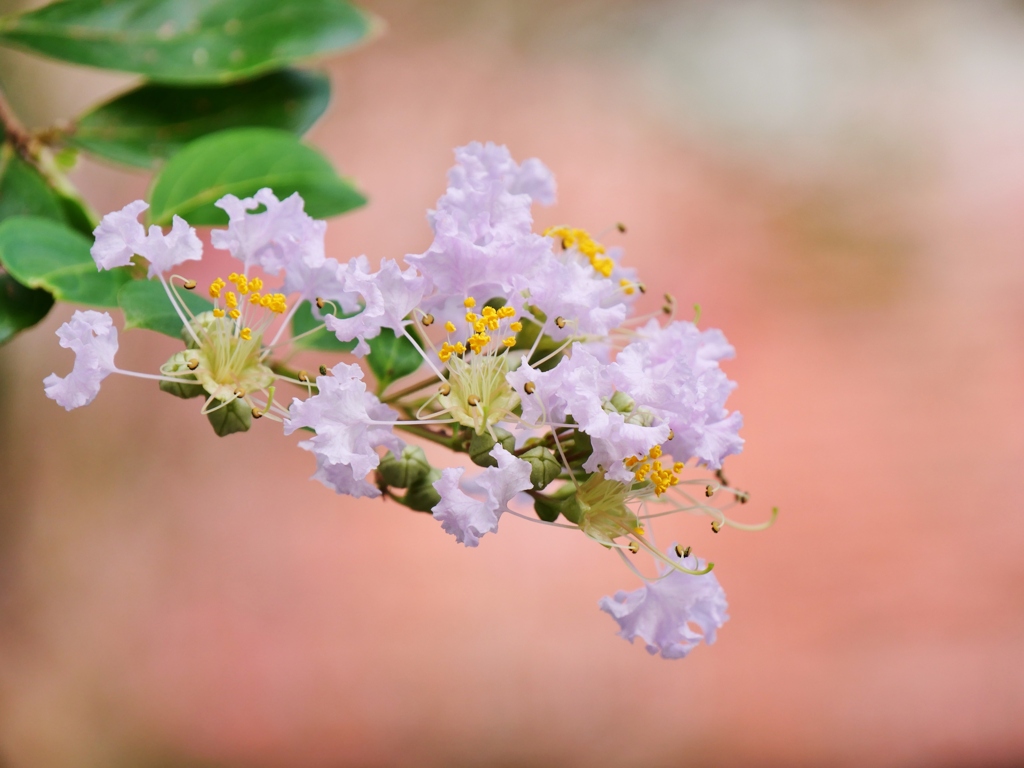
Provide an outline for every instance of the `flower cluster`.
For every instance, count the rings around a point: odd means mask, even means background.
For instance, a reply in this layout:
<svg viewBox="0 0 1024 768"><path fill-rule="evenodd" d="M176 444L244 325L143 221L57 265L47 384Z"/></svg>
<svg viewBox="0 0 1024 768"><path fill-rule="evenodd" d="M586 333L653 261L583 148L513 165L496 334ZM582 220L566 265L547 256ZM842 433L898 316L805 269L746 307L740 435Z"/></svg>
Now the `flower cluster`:
<svg viewBox="0 0 1024 768"><path fill-rule="evenodd" d="M457 150L447 189L428 216L434 239L424 253L383 261L375 272L363 256L343 264L324 255L324 224L308 217L298 194L280 202L269 189L243 201L229 195L217 203L229 215L228 229L212 232L212 244L242 262L237 270L209 285L210 309L195 314L179 291L196 289L195 282L171 271L203 253L197 234L177 217L168 235L153 226L147 235L137 218L147 205L140 201L107 216L97 229L93 255L100 270L128 264L141 255L182 322L184 347L155 374L130 374L160 380L162 389L182 397L205 396L203 410L222 434L248 429L254 416L282 421L286 435L300 429L314 434L298 444L317 460L314 478L341 495L383 497L431 515L461 544L475 548L506 513L551 527L579 531L621 557L644 585L599 601L631 642L638 635L651 653L682 658L703 639L710 644L727 616L724 594L708 563L677 544L664 551L653 540L653 519L681 512L705 516L715 533L725 526L751 530L769 526L738 523L725 514L748 496L728 485L721 470L723 459L742 450L741 416L724 405L734 386L719 366L735 353L722 334L676 318L676 301L666 294L661 309L646 315L634 310L647 289L634 270L622 266L623 252L581 229L562 225L535 233L531 205L555 202L553 174L536 158L517 165L505 147L473 143ZM315 380L278 362L290 318L305 301L325 328L362 358L388 339L427 370L400 390L386 380L370 392L356 360L323 367ZM48 377L46 393L69 410L92 401L108 373L126 373L113 365L118 339L109 314L80 311L58 331L62 345L77 352L75 368L67 378ZM467 455L458 465L435 468L417 443L427 441ZM284 380L301 392L287 406L275 401L275 389ZM645 575L633 558L642 551L653 557L653 575ZM263 282L281 274L284 278L272 289Z"/></svg>

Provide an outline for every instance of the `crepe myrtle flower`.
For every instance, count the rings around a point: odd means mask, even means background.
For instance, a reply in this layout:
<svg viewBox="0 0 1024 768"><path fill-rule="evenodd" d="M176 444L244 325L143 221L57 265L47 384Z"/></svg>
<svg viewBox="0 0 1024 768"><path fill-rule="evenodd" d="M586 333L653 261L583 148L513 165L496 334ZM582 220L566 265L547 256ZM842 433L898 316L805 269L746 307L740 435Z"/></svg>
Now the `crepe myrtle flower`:
<svg viewBox="0 0 1024 768"><path fill-rule="evenodd" d="M168 234L153 226L147 235L136 218L146 207L141 200L107 216L96 230L95 260L100 269L126 265L141 255L182 321L185 347L151 377L179 396L205 395L204 413L230 408L246 418L265 415L283 421L285 434L307 433L298 446L315 458L313 478L340 495L383 498L432 515L441 529L465 547L476 548L506 515L577 533L616 554L645 585L601 600L600 606L619 623L622 636L668 658L682 658L702 639L710 644L727 615L724 595L709 562L680 547L662 550L652 531L665 518L682 514L703 518L716 533L726 528L757 531L773 524L777 510L763 523L744 523L732 515L750 496L726 481L722 462L743 449L742 416L726 406L735 385L720 367L735 353L721 332L678 317L676 299L666 293L661 309L637 314L637 305L652 298L636 271L624 265L623 248L602 241L626 233L622 224L596 234L565 224L534 232L532 204L553 204L556 188L551 172L536 158L517 163L505 147L476 143L457 149L446 190L427 217L434 234L428 248L401 261L385 257L374 270L364 256L342 264L324 255L324 224L308 217L297 194L281 201L268 189L247 200L228 195L217 203L229 216L228 228L213 232L212 243L241 262L239 270L209 284L212 310L194 316L178 292L197 285L172 270L201 256L202 247L188 224L176 218ZM105 376L115 372L116 333L108 315L78 312L58 334L79 357L70 376L47 378L47 394L69 409L91 401ZM285 328L301 302L309 302L329 333L354 346L352 360L321 368L315 381L275 360ZM383 379L370 388L360 358L379 371L383 349L416 361L402 370L424 369L414 382ZM468 460L434 468L419 444L425 441L468 456ZM300 394L285 407L273 398L281 380L298 385ZM283 276L279 289L266 288L263 276Z"/></svg>
<svg viewBox="0 0 1024 768"><path fill-rule="evenodd" d="M318 311L326 305L348 312L360 308L356 296L343 290L347 270L366 270L365 257L344 265L324 255L325 224L305 215L302 198L296 193L282 202L267 188L245 200L229 195L216 203L229 214L229 228L212 232L213 246L226 250L241 263L241 270L213 280L206 292L213 304L209 311L194 313L179 292L196 290L197 282L174 272L177 267L202 258L202 242L182 218L175 216L169 233L154 225L147 232L137 218L149 205L139 200L105 216L95 231L91 253L99 270L128 266L136 255L148 260L148 278L157 280L181 323L185 348L173 355L157 374L126 371L112 365L118 336L108 313L79 312L57 332L63 346L71 348L78 355L72 374L63 379L54 375L46 379L46 394L69 410L92 402L106 374L120 373L159 381L162 389L181 397L206 397L202 410L222 433L248 429L252 419L264 416L281 421L288 411L274 403L275 384L284 379L311 389L307 373L289 373L270 358L290 340L279 343L291 318L304 299L314 301ZM280 291L268 288L261 277L249 273L256 266L267 275L284 275Z"/></svg>
<svg viewBox="0 0 1024 768"><path fill-rule="evenodd" d="M612 616L620 626L620 636L632 642L638 636L645 644L646 649L651 655L659 653L666 659L683 658L702 641L710 645L715 642L717 631L728 618L725 594L714 574L695 575L662 565L658 577L647 582L641 587L631 592L619 591L612 597L603 597L599 602L599 608ZM666 554L671 560L683 563L689 558L695 571L703 570L704 563L691 555L678 544L673 544Z"/></svg>

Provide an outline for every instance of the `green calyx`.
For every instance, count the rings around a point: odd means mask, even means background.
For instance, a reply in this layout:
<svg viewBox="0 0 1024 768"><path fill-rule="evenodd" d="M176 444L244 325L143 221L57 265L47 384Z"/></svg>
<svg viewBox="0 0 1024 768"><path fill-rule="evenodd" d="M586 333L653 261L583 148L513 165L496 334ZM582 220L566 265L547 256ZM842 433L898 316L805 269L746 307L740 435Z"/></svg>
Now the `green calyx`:
<svg viewBox="0 0 1024 768"><path fill-rule="evenodd" d="M388 487L403 488L409 488L422 482L431 471L431 467L422 448L411 445L405 447L399 457L389 451L381 460L378 470L381 479Z"/></svg>

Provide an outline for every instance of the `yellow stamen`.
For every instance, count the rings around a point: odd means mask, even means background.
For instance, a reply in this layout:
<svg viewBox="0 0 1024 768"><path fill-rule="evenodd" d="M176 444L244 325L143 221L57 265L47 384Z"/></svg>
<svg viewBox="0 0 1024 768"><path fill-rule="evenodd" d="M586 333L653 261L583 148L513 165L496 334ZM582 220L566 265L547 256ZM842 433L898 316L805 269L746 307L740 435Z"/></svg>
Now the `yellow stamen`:
<svg viewBox="0 0 1024 768"><path fill-rule="evenodd" d="M522 331L523 327L522 322L512 322L509 327L512 331L517 333Z"/></svg>
<svg viewBox="0 0 1024 768"><path fill-rule="evenodd" d="M215 308L213 311L213 315L218 318L222 318L225 314L224 310L219 308Z"/></svg>
<svg viewBox="0 0 1024 768"><path fill-rule="evenodd" d="M228 314L231 318L235 320L239 319L240 315L240 311L236 309L231 309Z"/></svg>
<svg viewBox="0 0 1024 768"><path fill-rule="evenodd" d="M445 330L449 333L453 333L457 330L455 326L451 321L447 321L444 326Z"/></svg>
<svg viewBox="0 0 1024 768"><path fill-rule="evenodd" d="M469 308L473 308L476 304L476 300L472 297L467 297L464 301L464 307Z"/></svg>
<svg viewBox="0 0 1024 768"><path fill-rule="evenodd" d="M503 345L508 348L510 348L514 346L516 342L515 336L508 336L502 340Z"/></svg>
<svg viewBox="0 0 1024 768"><path fill-rule="evenodd" d="M246 327L241 330L240 334L240 338L247 341L251 340L251 328Z"/></svg>

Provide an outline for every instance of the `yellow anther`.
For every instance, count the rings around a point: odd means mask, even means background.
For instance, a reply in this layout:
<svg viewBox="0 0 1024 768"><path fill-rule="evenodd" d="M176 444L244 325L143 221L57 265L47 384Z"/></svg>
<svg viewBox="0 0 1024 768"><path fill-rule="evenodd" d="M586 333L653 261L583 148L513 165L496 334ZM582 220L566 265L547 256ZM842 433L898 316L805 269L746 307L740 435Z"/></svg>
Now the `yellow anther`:
<svg viewBox="0 0 1024 768"><path fill-rule="evenodd" d="M498 331L500 321L495 315L486 319L487 328L493 331Z"/></svg>
<svg viewBox="0 0 1024 768"><path fill-rule="evenodd" d="M467 347L460 341L454 345L454 349L456 354L460 355L464 353Z"/></svg>
<svg viewBox="0 0 1024 768"><path fill-rule="evenodd" d="M604 277L609 277L612 273L614 269L614 263L611 258L604 256L599 257L595 255L590 257L591 266L600 274Z"/></svg>
<svg viewBox="0 0 1024 768"><path fill-rule="evenodd" d="M633 283L629 280L625 278L620 280L620 285L623 289L623 292L627 295L633 295L636 290Z"/></svg>
<svg viewBox="0 0 1024 768"><path fill-rule="evenodd" d="M456 351L455 347L447 342L444 342L438 353L439 359L443 362L447 362Z"/></svg>
<svg viewBox="0 0 1024 768"><path fill-rule="evenodd" d="M673 440L675 436L674 434L674 430L670 430L668 434L667 439L669 441Z"/></svg>
<svg viewBox="0 0 1024 768"><path fill-rule="evenodd" d="M189 370L195 371L199 366L199 360L194 358L189 360L186 364Z"/></svg>
<svg viewBox="0 0 1024 768"><path fill-rule="evenodd" d="M517 321L510 324L510 329L514 332L521 332L523 328L523 324Z"/></svg>
<svg viewBox="0 0 1024 768"><path fill-rule="evenodd" d="M631 541L628 546L629 551L633 554L637 554L639 551L639 545L636 541Z"/></svg>
<svg viewBox="0 0 1024 768"><path fill-rule="evenodd" d="M262 418L263 414L263 411L256 407L251 408L251 414L254 419Z"/></svg>
<svg viewBox="0 0 1024 768"><path fill-rule="evenodd" d="M467 312L465 316L466 323L475 323L478 319L478 315L472 312Z"/></svg>
<svg viewBox="0 0 1024 768"><path fill-rule="evenodd" d="M240 315L240 311L236 309L231 309L228 314L231 318L235 320L239 319Z"/></svg>
<svg viewBox="0 0 1024 768"><path fill-rule="evenodd" d="M249 282L250 289L256 291L261 291L263 287L263 281L258 277L253 277Z"/></svg>
<svg viewBox="0 0 1024 768"><path fill-rule="evenodd" d="M480 319L473 323L473 327L474 331L478 334L482 333L488 328L488 323L482 319Z"/></svg>
<svg viewBox="0 0 1024 768"><path fill-rule="evenodd" d="M249 302L254 305L259 305L261 300L261 294L257 292L253 292L249 297Z"/></svg>
<svg viewBox="0 0 1024 768"><path fill-rule="evenodd" d="M298 380L304 383L309 381L309 373L303 370L300 370L297 375Z"/></svg>
<svg viewBox="0 0 1024 768"><path fill-rule="evenodd" d="M235 272L233 272L229 274L228 280L234 282L238 279L239 275Z"/></svg>
<svg viewBox="0 0 1024 768"><path fill-rule="evenodd" d="M557 316L555 319L556 326L560 329L564 328L566 324L565 318L561 316Z"/></svg>
<svg viewBox="0 0 1024 768"><path fill-rule="evenodd" d="M467 297L463 303L465 308L472 308L476 306L476 302L475 298L471 297Z"/></svg>
<svg viewBox="0 0 1024 768"><path fill-rule="evenodd" d="M428 313L424 315L421 321L424 327L428 327L434 323L435 319L433 315Z"/></svg>
<svg viewBox="0 0 1024 768"><path fill-rule="evenodd" d="M249 284L247 280L244 276L240 276L237 282L237 286L240 294L244 295L248 293L250 289Z"/></svg>
<svg viewBox="0 0 1024 768"><path fill-rule="evenodd" d="M645 534L645 530L643 526L641 525L637 527L633 531L636 535L641 536Z"/></svg>
<svg viewBox="0 0 1024 768"><path fill-rule="evenodd" d="M451 391L451 387L449 383L446 382L441 385L439 389L439 393L443 396L449 395Z"/></svg>
<svg viewBox="0 0 1024 768"><path fill-rule="evenodd" d="M225 314L224 310L219 308L215 308L213 311L213 315L218 318L222 318Z"/></svg>
<svg viewBox="0 0 1024 768"><path fill-rule="evenodd" d="M219 298L222 290L226 284L224 280L218 277L210 284L209 293L212 298Z"/></svg>
<svg viewBox="0 0 1024 768"><path fill-rule="evenodd" d="M237 307L238 303L237 295L234 292L230 291L226 294L226 303L228 307L232 308Z"/></svg>
<svg viewBox="0 0 1024 768"><path fill-rule="evenodd" d="M714 521L711 523L711 527L714 533L718 533L722 527L722 523L718 521Z"/></svg>
<svg viewBox="0 0 1024 768"><path fill-rule="evenodd" d="M624 460L624 463L627 468L631 468L635 466L641 459L634 456L630 456Z"/></svg>
<svg viewBox="0 0 1024 768"><path fill-rule="evenodd" d="M467 340L467 343L474 353L479 354L484 347L491 341L491 337L483 332L476 333Z"/></svg>
<svg viewBox="0 0 1024 768"><path fill-rule="evenodd" d="M453 333L457 330L455 326L451 321L447 321L444 326L445 330L449 333Z"/></svg>
<svg viewBox="0 0 1024 768"><path fill-rule="evenodd" d="M515 310L511 307L505 306L498 309L498 316L503 319L506 319L515 315Z"/></svg>
<svg viewBox="0 0 1024 768"><path fill-rule="evenodd" d="M649 457L652 459L656 459L662 456L662 450L660 445L656 445L651 448L649 452ZM660 464L656 464L656 467L660 467Z"/></svg>
<svg viewBox="0 0 1024 768"><path fill-rule="evenodd" d="M183 287L187 290L194 290L197 284L195 280L187 280L183 283Z"/></svg>
<svg viewBox="0 0 1024 768"><path fill-rule="evenodd" d="M515 336L508 336L502 340L502 343L505 347L510 348L514 346L516 342Z"/></svg>
<svg viewBox="0 0 1024 768"><path fill-rule="evenodd" d="M317 297L315 301L316 305L318 309L323 309L323 308L325 304L324 299L320 297Z"/></svg>
<svg viewBox="0 0 1024 768"><path fill-rule="evenodd" d="M528 394L533 394L536 390L536 386L534 382L528 381L524 385L524 391Z"/></svg>
<svg viewBox="0 0 1024 768"><path fill-rule="evenodd" d="M251 340L251 328L246 327L241 330L240 334L240 338L247 341Z"/></svg>
<svg viewBox="0 0 1024 768"><path fill-rule="evenodd" d="M681 472L684 468L684 463L680 462L677 462L673 464L672 472L677 473Z"/></svg>
<svg viewBox="0 0 1024 768"><path fill-rule="evenodd" d="M466 399L467 404L471 406L478 406L480 402L479 396L474 394L470 394Z"/></svg>
<svg viewBox="0 0 1024 768"><path fill-rule="evenodd" d="M497 316L497 312L495 308L490 306L485 306L482 310L482 315L485 319L493 316Z"/></svg>
<svg viewBox="0 0 1024 768"><path fill-rule="evenodd" d="M241 399L245 397L246 391L240 388L235 388L234 393L235 397Z"/></svg>

